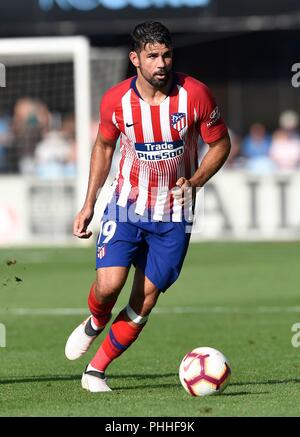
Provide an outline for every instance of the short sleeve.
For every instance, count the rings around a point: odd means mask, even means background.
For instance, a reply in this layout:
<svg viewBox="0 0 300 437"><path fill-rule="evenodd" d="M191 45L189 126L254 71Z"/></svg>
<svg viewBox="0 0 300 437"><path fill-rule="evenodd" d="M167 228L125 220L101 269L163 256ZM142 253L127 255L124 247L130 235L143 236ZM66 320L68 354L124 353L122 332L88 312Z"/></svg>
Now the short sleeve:
<svg viewBox="0 0 300 437"><path fill-rule="evenodd" d="M100 113L99 130L102 135L108 140L115 141L118 139L120 132L116 125L114 121L114 117L115 103L109 91L107 91L102 98L100 105Z"/></svg>
<svg viewBox="0 0 300 437"><path fill-rule="evenodd" d="M227 127L221 116L220 111L212 94L210 90L205 86L203 86L199 99L196 110L198 118L199 126L199 132L204 142L211 143L223 137L227 134Z"/></svg>

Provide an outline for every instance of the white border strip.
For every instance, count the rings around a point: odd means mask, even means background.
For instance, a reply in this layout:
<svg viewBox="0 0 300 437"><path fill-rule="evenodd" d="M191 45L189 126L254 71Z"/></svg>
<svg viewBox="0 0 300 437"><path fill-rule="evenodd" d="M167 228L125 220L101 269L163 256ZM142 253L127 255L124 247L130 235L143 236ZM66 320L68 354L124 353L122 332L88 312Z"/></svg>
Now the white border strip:
<svg viewBox="0 0 300 437"><path fill-rule="evenodd" d="M159 307L153 309L152 314L162 315L165 314L221 314L263 314L296 313L300 313L300 306L262 306L250 308L238 307L216 306L194 307L185 306L183 307ZM88 315L88 308L8 308L0 310L0 315L29 316L61 316ZM115 308L113 312L115 313L119 312L122 308Z"/></svg>

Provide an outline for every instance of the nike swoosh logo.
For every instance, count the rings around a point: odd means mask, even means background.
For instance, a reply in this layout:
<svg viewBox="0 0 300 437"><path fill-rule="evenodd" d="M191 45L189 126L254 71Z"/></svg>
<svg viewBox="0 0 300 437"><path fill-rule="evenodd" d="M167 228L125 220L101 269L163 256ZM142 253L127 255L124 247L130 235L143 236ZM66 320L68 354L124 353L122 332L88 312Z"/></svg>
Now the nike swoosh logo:
<svg viewBox="0 0 300 437"><path fill-rule="evenodd" d="M136 124L137 123L132 123L130 124L126 122L126 127L128 128Z"/></svg>

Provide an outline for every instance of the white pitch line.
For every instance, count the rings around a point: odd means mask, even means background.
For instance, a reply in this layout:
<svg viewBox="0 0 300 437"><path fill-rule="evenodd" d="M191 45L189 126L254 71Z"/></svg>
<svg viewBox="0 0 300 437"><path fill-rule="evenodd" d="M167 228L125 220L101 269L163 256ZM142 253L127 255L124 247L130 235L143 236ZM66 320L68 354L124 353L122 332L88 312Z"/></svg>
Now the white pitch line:
<svg viewBox="0 0 300 437"><path fill-rule="evenodd" d="M216 306L209 306L197 307L184 306L180 307L158 307L153 309L152 314L162 315L165 314L250 314L268 314L291 313L300 313L300 306L263 306L248 308L250 307L238 307ZM0 311L0 315L29 316L72 316L77 315L88 316L89 312L87 308L2 308ZM113 313L119 312L122 308L114 308Z"/></svg>

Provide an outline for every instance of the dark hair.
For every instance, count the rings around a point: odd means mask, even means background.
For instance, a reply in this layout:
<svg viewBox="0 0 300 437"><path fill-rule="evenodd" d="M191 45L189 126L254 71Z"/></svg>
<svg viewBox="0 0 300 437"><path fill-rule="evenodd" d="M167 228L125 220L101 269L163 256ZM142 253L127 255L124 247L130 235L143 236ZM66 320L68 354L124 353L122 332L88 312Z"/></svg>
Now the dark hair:
<svg viewBox="0 0 300 437"><path fill-rule="evenodd" d="M153 44L158 43L166 45L166 47L172 47L172 40L171 35L168 29L164 25L159 22L151 21L147 21L137 25L134 29L131 35L132 43L132 51L138 52L145 48L146 44Z"/></svg>

